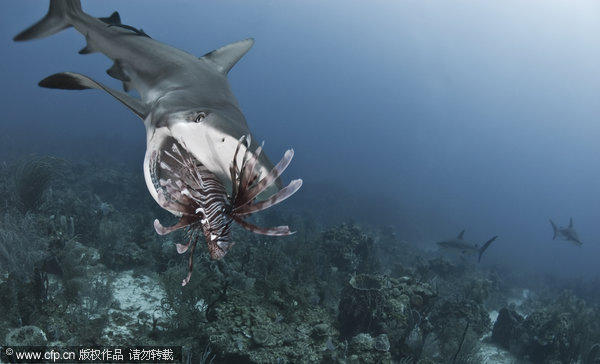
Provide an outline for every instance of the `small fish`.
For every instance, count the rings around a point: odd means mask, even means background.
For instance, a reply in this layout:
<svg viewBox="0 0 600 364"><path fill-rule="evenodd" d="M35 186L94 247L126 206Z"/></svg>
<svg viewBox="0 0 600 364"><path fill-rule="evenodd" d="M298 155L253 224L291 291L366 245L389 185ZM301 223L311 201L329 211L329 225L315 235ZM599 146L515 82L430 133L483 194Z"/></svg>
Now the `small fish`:
<svg viewBox="0 0 600 364"><path fill-rule="evenodd" d="M457 238L449 240L442 241L436 243L443 249L457 251L461 253L474 253L478 254L478 262L480 261L483 254L493 241L495 241L498 236L495 236L489 239L480 249L477 244L472 244L465 241L463 237L465 231L464 229L458 234Z"/></svg>
<svg viewBox="0 0 600 364"><path fill-rule="evenodd" d="M571 217L570 219L569 226L566 228L562 227L558 227L551 219L549 220L552 226L554 234L553 239L554 241L557 237L572 243L573 244L581 247L583 243L580 240L577 233L573 227L573 221Z"/></svg>
<svg viewBox="0 0 600 364"><path fill-rule="evenodd" d="M253 45L253 39L248 39L230 44L198 57L152 39L141 30L121 23L120 15L115 11L110 17L96 18L82 11L80 0L50 0L50 7L45 17L13 38L16 42L46 37L72 26L86 38L86 46L78 52L84 54L100 52L115 62L106 72L112 77L122 81L124 92L109 87L87 76L71 72L56 73L39 82L41 87L72 90L95 89L105 91L127 107L144 121L147 137L147 147L144 162L144 176L149 191L159 205L181 219L174 226L164 227L157 219L153 224L158 234L165 234L180 228L187 228L188 238L187 244L177 244L177 252L190 251L188 274L181 284L186 285L191 278L194 249L199 236L204 236L212 259L222 259L233 245L231 238L231 225L233 221L255 233L280 236L294 233L286 226L264 228L253 225L244 219L250 215L277 204L294 194L302 185L302 179L293 180L284 188L280 176L293 158L293 150L286 151L280 162L275 166L252 137L243 114L227 80L227 74ZM134 89L139 93L139 98L125 92Z"/></svg>

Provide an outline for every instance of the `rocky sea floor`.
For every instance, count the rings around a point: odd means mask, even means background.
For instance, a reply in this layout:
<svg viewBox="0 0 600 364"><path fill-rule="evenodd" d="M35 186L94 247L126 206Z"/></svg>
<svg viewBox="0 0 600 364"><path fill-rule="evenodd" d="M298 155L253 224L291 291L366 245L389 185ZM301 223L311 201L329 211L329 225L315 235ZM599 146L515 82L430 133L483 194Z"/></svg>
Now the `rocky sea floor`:
<svg viewBox="0 0 600 364"><path fill-rule="evenodd" d="M234 239L238 242L223 261L211 261L203 244L197 248L192 279L186 287L180 286L187 270L187 255L178 255L173 244L183 241L184 235L157 236L151 223L156 219L175 221L150 198L139 170L96 162L71 162L54 158L35 156L16 162L4 161L0 166L0 244L0 339L3 345L86 345L135 346L170 345L183 346L185 363L600 363L600 294L597 289L599 281L561 281L549 277L532 287L499 269L477 264L475 259L455 259L422 250L391 229L357 223L331 224L288 206L255 217L264 225L290 224L298 233L286 238L267 238L235 228Z"/></svg>

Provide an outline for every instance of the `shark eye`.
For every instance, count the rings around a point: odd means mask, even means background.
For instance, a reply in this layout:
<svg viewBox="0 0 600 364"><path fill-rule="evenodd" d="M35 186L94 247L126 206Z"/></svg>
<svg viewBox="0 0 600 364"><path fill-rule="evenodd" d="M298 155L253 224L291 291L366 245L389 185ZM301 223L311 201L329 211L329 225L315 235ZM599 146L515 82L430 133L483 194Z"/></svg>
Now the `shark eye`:
<svg viewBox="0 0 600 364"><path fill-rule="evenodd" d="M205 112L199 112L196 116L194 120L197 123L203 122L207 115Z"/></svg>

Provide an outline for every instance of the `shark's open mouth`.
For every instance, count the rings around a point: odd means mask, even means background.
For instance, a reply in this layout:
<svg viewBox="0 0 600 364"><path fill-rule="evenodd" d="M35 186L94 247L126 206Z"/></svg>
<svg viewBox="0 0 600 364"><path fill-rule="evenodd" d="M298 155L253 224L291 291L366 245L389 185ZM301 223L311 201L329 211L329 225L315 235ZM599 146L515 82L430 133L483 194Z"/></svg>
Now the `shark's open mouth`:
<svg viewBox="0 0 600 364"><path fill-rule="evenodd" d="M164 209L181 214L181 218L174 226L164 227L158 220L154 220L154 227L158 234L164 235L181 228L187 228L187 244L176 244L177 250L180 254L190 250L188 274L181 284L186 285L190 280L193 267L193 254L201 230L205 238L212 259L222 259L234 244L231 240L231 225L233 220L246 229L260 234L271 235L288 235L292 233L287 225L268 228L259 227L244 220L251 214L266 209L279 203L292 195L300 188L302 180L295 180L275 194L263 201L255 202L257 196L274 183L289 164L293 156L293 150L288 150L280 162L261 180L255 168L262 149L260 146L254 153L247 150L248 141L246 137L241 137L230 167L232 186L232 193L228 194L224 186L219 179L173 138L168 138L160 149L153 152L150 162L150 173L152 181L158 193L158 202ZM241 166L236 162L242 146L246 146Z"/></svg>

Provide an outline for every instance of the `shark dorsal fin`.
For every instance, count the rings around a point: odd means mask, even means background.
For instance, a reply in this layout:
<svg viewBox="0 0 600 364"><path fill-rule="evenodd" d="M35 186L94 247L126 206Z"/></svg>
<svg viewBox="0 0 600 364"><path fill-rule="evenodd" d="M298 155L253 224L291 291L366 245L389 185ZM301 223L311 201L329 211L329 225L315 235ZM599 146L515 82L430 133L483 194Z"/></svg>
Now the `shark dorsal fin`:
<svg viewBox="0 0 600 364"><path fill-rule="evenodd" d="M254 43L254 39L251 38L229 44L208 53L201 57L215 64L218 70L224 74L227 74L230 70L248 51Z"/></svg>
<svg viewBox="0 0 600 364"><path fill-rule="evenodd" d="M137 35L143 36L148 38L152 38L147 34L146 34L142 28L138 29L132 26L124 24L118 23L120 24L108 24L109 27L118 27L129 30L133 32Z"/></svg>
<svg viewBox="0 0 600 364"><path fill-rule="evenodd" d="M572 217L570 218L569 227L570 229L573 228L573 222Z"/></svg>
<svg viewBox="0 0 600 364"><path fill-rule="evenodd" d="M464 229L458 234L457 239L463 240L463 236L465 231L465 229Z"/></svg>
<svg viewBox="0 0 600 364"><path fill-rule="evenodd" d="M121 24L121 19L119 13L116 11L115 11L108 17L103 17L99 18L101 21L107 24L113 24L111 25L117 24Z"/></svg>

